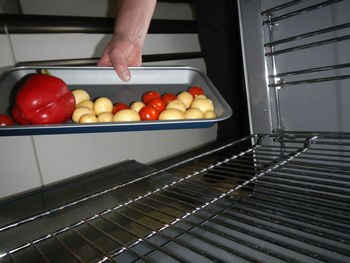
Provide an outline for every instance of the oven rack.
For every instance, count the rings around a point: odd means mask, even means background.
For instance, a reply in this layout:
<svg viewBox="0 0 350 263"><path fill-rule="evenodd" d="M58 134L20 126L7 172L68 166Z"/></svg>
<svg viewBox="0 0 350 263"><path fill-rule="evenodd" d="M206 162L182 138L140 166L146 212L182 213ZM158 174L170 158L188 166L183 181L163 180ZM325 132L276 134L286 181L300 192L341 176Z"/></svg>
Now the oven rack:
<svg viewBox="0 0 350 263"><path fill-rule="evenodd" d="M135 162L123 167L123 173L127 173L129 180L72 200L66 200L61 196L61 204L46 210L40 210L51 202L49 193L53 188L21 198L1 203L0 210L2 215L8 215L7 222L1 217L0 238L0 262L350 262L350 134L333 133L283 132L276 134L251 136L225 145L216 146L203 152L184 156L155 165L151 170ZM29 211L22 213L17 209L35 195L41 196L36 213ZM115 168L98 171L99 176L108 174L111 178L117 175ZM78 183L83 185L82 189L87 189L84 183L90 178L83 177ZM71 184L61 186L59 193L64 193ZM139 173L131 181L129 175Z"/></svg>
<svg viewBox="0 0 350 263"><path fill-rule="evenodd" d="M274 124L272 129L285 130L302 130L304 127L298 127L299 122L294 115L290 101L298 102L298 96L289 96L293 92L285 89L296 89L295 94L299 92L301 96L312 96L318 98L320 105L327 105L329 112L347 112L346 108L338 108L341 103L337 96L347 96L343 88L348 85L350 77L350 67L349 58L346 54L342 55L349 48L350 32L350 21L347 16L343 16L340 10L349 8L347 1L339 0L308 0L294 0L275 6L260 13L264 34L263 46L267 73L267 88L271 90L270 98L273 105L272 112ZM347 120L341 120L339 126L347 128ZM325 89L334 89L333 94L328 102L326 96L332 92ZM325 129L312 125L310 131ZM337 128L341 131L348 131L348 129ZM329 128L324 131L337 131ZM316 99L309 102L316 104ZM335 119L342 114L339 114L332 119ZM320 23L311 23L318 20ZM314 116L312 122L318 117ZM310 90L306 94L306 89Z"/></svg>

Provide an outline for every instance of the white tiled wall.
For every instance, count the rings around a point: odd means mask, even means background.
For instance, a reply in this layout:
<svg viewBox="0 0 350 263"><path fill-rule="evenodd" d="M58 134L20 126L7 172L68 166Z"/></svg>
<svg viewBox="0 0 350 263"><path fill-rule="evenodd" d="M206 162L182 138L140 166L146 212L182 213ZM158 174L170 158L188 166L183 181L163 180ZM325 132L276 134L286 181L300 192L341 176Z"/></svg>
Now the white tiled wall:
<svg viewBox="0 0 350 263"><path fill-rule="evenodd" d="M112 133L57 135L0 137L0 199L13 194L25 191L58 181L95 169L108 165L130 159L145 163L152 163L204 145L216 139L216 125L210 128L198 129L153 131ZM96 57L100 56L111 35L95 34L36 34L0 35L0 72L17 62L31 60L63 59ZM114 8L116 1L102 0L21 0L22 6L25 13L68 15L97 16L111 15L114 11L108 11L108 7ZM144 48L144 54L180 52L191 52L200 50L198 39L195 34L156 34L147 36ZM155 13L153 18L186 19L192 19L192 11L187 3L158 3ZM183 60L147 63L150 65L182 65L195 67L205 71L205 66L202 59Z"/></svg>
<svg viewBox="0 0 350 263"><path fill-rule="evenodd" d="M30 136L21 136L17 137L0 137L0 199L15 193L26 191L29 189L36 188L40 186L42 182L33 144L32 137Z"/></svg>

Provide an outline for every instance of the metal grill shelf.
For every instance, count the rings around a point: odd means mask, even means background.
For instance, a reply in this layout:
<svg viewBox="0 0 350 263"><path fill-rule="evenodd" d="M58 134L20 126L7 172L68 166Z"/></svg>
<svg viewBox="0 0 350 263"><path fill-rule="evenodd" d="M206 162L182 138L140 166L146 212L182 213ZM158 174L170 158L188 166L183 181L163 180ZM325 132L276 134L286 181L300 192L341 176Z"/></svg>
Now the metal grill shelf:
<svg viewBox="0 0 350 263"><path fill-rule="evenodd" d="M132 161L98 171L72 182L16 199L4 201L0 204L1 217L0 222L0 262L350 262L350 134L304 133L284 133L277 135L256 135L221 146L216 146L206 151L175 159L150 167ZM21 206L32 199L35 209L19 211ZM95 181L101 181L101 175L106 183L95 187L90 185ZM69 192L73 188L77 189L75 193Z"/></svg>

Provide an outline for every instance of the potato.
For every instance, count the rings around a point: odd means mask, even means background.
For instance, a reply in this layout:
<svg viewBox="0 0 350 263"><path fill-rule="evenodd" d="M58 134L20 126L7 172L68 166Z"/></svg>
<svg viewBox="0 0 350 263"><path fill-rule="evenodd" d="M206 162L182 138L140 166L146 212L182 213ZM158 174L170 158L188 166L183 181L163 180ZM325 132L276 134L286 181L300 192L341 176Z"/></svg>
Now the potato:
<svg viewBox="0 0 350 263"><path fill-rule="evenodd" d="M186 107L180 100L176 99L176 100L171 101L167 104L166 109L176 109L181 111L184 112L186 111Z"/></svg>
<svg viewBox="0 0 350 263"><path fill-rule="evenodd" d="M192 108L188 109L185 113L185 118L188 119L203 119L204 117L204 113L200 110L196 108Z"/></svg>
<svg viewBox="0 0 350 263"><path fill-rule="evenodd" d="M94 103L94 109L95 113L97 116L104 112L112 112L113 106L113 104L108 98L104 97L99 97Z"/></svg>
<svg viewBox="0 0 350 263"><path fill-rule="evenodd" d="M166 109L160 113L159 118L159 120L176 120L185 119L185 113L182 111L177 109L169 108L171 109Z"/></svg>
<svg viewBox="0 0 350 263"><path fill-rule="evenodd" d="M139 115L135 110L131 109L125 109L118 111L113 117L113 121L116 122L134 121L139 121L141 120Z"/></svg>
<svg viewBox="0 0 350 263"><path fill-rule="evenodd" d="M81 102L77 105L76 106L76 107L85 106L92 109L93 111L94 103L92 101L88 100L85 100Z"/></svg>
<svg viewBox="0 0 350 263"><path fill-rule="evenodd" d="M78 90L73 90L72 92L75 98L76 105L77 105L86 100L90 100L90 96L89 95L86 91L81 89L76 89Z"/></svg>
<svg viewBox="0 0 350 263"><path fill-rule="evenodd" d="M186 91L185 91L181 92L181 93L177 95L177 99L180 100L185 106L187 110L190 106L193 100L193 96L188 92Z"/></svg>
<svg viewBox="0 0 350 263"><path fill-rule="evenodd" d="M214 106L211 100L204 98L199 98L194 100L191 105L191 108L195 108L200 109L203 113L207 111L214 111Z"/></svg>
<svg viewBox="0 0 350 263"><path fill-rule="evenodd" d="M73 111L72 118L73 122L78 123L79 123L79 121L82 115L86 114L90 114L95 115L94 111L91 109L85 106L80 106L82 107L78 107Z"/></svg>
<svg viewBox="0 0 350 263"><path fill-rule="evenodd" d="M145 105L144 103L140 101L135 101L137 102L133 102L130 106L130 110L131 109L137 112L138 113Z"/></svg>
<svg viewBox="0 0 350 263"><path fill-rule="evenodd" d="M204 113L204 117L205 119L212 118L216 118L216 115L214 111L209 111L211 110L207 111Z"/></svg>
<svg viewBox="0 0 350 263"><path fill-rule="evenodd" d="M97 117L96 118L95 114L84 114L80 117L79 122L82 123L94 123L98 122Z"/></svg>
<svg viewBox="0 0 350 263"><path fill-rule="evenodd" d="M194 100L202 98L206 98L206 96L202 94L198 95L194 98Z"/></svg>
<svg viewBox="0 0 350 263"><path fill-rule="evenodd" d="M112 122L113 118L113 114L110 112L104 112L99 115L98 116L97 120L99 121L97 122Z"/></svg>

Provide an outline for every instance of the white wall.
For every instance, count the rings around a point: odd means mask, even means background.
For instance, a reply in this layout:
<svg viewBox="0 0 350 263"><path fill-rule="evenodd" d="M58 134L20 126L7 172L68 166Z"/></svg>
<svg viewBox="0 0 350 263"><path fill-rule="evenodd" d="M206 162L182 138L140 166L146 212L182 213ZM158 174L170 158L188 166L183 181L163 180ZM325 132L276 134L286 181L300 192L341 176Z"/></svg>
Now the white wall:
<svg viewBox="0 0 350 263"><path fill-rule="evenodd" d="M0 199L8 196L68 178L98 168L130 159L149 164L199 147L216 140L216 125L210 128L200 129L109 133L63 135L25 136L13 137L0 137ZM100 56L111 35L94 34L14 34L12 35L0 35L0 73L20 61L38 60L84 58ZM108 10L115 8L115 1L101 0L20 0L24 13L62 15L101 16L112 16L114 11ZM144 54L200 51L198 39L196 34L156 34L147 36L144 48ZM188 4L180 3L158 3L153 18L185 19L192 19L192 10ZM192 59L149 63L156 65L177 65L192 66L205 71L205 66L202 59Z"/></svg>

